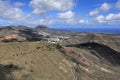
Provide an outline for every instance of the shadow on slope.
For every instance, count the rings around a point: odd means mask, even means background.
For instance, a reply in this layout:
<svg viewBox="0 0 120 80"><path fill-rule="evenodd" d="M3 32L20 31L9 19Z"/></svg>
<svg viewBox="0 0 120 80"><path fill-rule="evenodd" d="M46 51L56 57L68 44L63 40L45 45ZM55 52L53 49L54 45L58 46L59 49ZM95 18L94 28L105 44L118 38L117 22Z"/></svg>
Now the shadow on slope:
<svg viewBox="0 0 120 80"><path fill-rule="evenodd" d="M15 70L21 69L17 67L19 66L17 66L12 64L6 65L4 65L0 64L0 80L14 80L12 76L11 77L11 72L13 72Z"/></svg>
<svg viewBox="0 0 120 80"><path fill-rule="evenodd" d="M120 65L120 52L118 52L107 46L102 44L100 44L93 42L90 42L86 43L72 45L67 46L70 47L74 47L83 48L89 50L92 54L96 56L101 60L104 62L104 60L108 61L110 63L115 66L116 65Z"/></svg>
<svg viewBox="0 0 120 80"><path fill-rule="evenodd" d="M35 30L30 29L26 29L24 30L19 30L20 34L24 34L24 35L27 39L29 41L40 41L42 37L42 35L38 35L38 34L33 31Z"/></svg>

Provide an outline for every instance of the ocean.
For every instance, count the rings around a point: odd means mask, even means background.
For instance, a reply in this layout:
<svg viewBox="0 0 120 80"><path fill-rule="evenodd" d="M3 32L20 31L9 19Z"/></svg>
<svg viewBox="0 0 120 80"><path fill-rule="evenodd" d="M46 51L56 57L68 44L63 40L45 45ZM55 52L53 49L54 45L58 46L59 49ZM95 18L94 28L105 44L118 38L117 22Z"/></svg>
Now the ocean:
<svg viewBox="0 0 120 80"><path fill-rule="evenodd" d="M112 34L119 34L120 36L120 28L105 28L107 29L99 28L55 28L58 30L72 31L76 32L80 32L93 33L99 33Z"/></svg>

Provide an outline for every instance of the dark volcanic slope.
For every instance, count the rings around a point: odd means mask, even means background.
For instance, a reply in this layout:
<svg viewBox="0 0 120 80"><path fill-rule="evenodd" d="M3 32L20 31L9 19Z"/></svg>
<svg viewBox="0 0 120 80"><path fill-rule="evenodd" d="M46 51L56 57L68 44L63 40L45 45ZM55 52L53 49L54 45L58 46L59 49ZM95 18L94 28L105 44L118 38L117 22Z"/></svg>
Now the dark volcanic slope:
<svg viewBox="0 0 120 80"><path fill-rule="evenodd" d="M69 59L75 63L76 63L75 71L77 79L80 80L118 80L120 79L119 75L120 77L120 53L114 50L108 46L101 44L93 42L88 42L90 43L85 43L72 45L68 45L65 49L67 52L68 53L64 55L66 55L70 58Z"/></svg>
<svg viewBox="0 0 120 80"><path fill-rule="evenodd" d="M115 65L120 65L120 52L118 52L107 46L102 44L100 44L93 42L88 42L90 43L86 43L74 45L76 47L83 48L89 50L92 54L96 56L102 60L103 58L103 63L105 59L106 60L112 64Z"/></svg>

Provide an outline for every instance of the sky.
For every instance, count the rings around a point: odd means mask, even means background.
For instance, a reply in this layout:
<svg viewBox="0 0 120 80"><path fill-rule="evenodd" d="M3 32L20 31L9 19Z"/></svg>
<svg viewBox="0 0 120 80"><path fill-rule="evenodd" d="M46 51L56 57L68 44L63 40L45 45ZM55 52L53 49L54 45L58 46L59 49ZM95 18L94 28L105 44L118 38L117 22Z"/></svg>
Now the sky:
<svg viewBox="0 0 120 80"><path fill-rule="evenodd" d="M57 28L114 28L119 28L120 30L120 0L0 0L0 24L1 26L12 25L23 25L31 27L34 27L38 25L47 25L48 27Z"/></svg>

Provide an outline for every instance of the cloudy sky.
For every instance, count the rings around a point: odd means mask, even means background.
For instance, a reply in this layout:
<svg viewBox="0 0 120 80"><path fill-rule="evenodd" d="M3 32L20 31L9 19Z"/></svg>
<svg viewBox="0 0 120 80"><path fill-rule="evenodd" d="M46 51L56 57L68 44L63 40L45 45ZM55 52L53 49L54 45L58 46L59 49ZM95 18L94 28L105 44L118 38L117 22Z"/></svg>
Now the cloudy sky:
<svg viewBox="0 0 120 80"><path fill-rule="evenodd" d="M40 24L44 24L50 27L73 27L71 28L78 27L96 27L101 27L116 28L120 27L120 0L0 0L0 25L24 25L33 27Z"/></svg>

